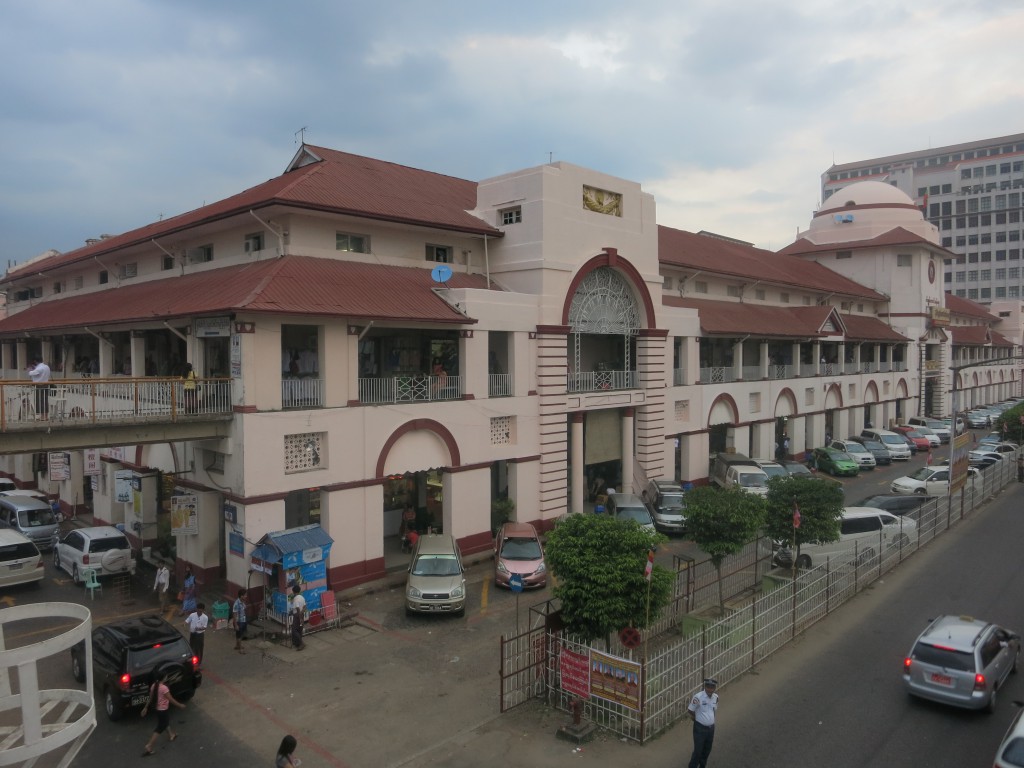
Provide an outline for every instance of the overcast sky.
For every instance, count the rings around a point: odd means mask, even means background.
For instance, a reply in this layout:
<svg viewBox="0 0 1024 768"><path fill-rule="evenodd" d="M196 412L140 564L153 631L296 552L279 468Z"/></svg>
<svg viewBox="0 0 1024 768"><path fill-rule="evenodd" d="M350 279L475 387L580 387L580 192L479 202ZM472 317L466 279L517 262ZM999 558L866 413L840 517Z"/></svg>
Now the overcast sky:
<svg viewBox="0 0 1024 768"><path fill-rule="evenodd" d="M221 199L281 173L297 148L296 132L305 125L307 142L473 180L546 163L549 156L639 182L656 196L659 223L694 231L706 229L777 250L792 241L819 203L820 175L829 165L1024 131L1024 80L1021 76L1024 5L1020 0L859 0L668 0L624 2L557 0L493 3L376 1L40 0L4 3L0 36L0 269L52 248L69 251L101 233L119 233Z"/></svg>

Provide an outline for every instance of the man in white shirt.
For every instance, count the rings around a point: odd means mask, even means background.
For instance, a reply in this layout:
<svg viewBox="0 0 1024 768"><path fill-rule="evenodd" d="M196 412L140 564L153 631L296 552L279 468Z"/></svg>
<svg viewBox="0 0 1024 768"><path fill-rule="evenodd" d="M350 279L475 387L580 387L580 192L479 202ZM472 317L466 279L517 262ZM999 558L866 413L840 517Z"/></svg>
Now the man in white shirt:
<svg viewBox="0 0 1024 768"><path fill-rule="evenodd" d="M48 383L51 376L51 369L38 357L33 358L33 365L28 371L29 377L36 386L35 395L35 402L36 412L38 416L44 419L48 418L48 403L49 387Z"/></svg>
<svg viewBox="0 0 1024 768"><path fill-rule="evenodd" d="M165 610L168 604L169 576L169 570L166 565L161 564L157 570L153 588L153 591L157 593L159 598L161 610Z"/></svg>
<svg viewBox="0 0 1024 768"><path fill-rule="evenodd" d="M190 646L193 652L197 657L201 666L202 662L205 638L205 633L209 624L209 617L205 613L205 605L202 601L196 604L196 610L188 615L185 621L190 633L189 638Z"/></svg>
<svg viewBox="0 0 1024 768"><path fill-rule="evenodd" d="M713 745L716 716L719 696L716 692L717 682L713 677L704 680L704 688L694 695L688 707L688 713L693 722L693 734L694 748L689 764L689 768L706 768L708 759Z"/></svg>
<svg viewBox="0 0 1024 768"><path fill-rule="evenodd" d="M303 638L303 624L305 616L306 601L302 594L299 585L295 584L292 588L293 594L291 605L292 620L291 631L293 647L297 650L304 650L305 646Z"/></svg>

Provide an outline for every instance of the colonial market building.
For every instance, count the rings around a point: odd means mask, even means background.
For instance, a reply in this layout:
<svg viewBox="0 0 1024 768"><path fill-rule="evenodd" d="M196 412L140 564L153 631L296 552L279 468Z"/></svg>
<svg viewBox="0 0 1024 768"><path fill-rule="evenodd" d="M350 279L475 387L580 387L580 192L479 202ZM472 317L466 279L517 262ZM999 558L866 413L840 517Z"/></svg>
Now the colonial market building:
<svg viewBox="0 0 1024 768"><path fill-rule="evenodd" d="M506 496L515 502L514 518L548 528L560 514L583 511L594 477L628 490L658 476L705 483L712 454L725 449L769 458L783 434L797 457L825 440L920 413L943 415L952 410L950 367L966 360L986 362L956 383L964 407L1020 394L1013 342L999 331L1003 320L974 302L945 296L939 276L948 253L911 199L886 183L855 183L829 199L791 246L774 253L723 236L658 226L655 199L637 183L559 161L475 182L304 144L280 176L211 205L12 267L2 280L9 315L0 322L1 474L52 493L69 509L89 502L97 521L122 524L140 546L173 546L178 567L246 586L253 570L253 550L270 535L318 523L333 543L324 550L327 587L340 590L378 577L402 560L397 537L410 508L418 526L453 533L465 554L491 547L493 500ZM38 355L54 370L45 404L26 382L28 361ZM181 377L186 362L198 376L194 385Z"/></svg>

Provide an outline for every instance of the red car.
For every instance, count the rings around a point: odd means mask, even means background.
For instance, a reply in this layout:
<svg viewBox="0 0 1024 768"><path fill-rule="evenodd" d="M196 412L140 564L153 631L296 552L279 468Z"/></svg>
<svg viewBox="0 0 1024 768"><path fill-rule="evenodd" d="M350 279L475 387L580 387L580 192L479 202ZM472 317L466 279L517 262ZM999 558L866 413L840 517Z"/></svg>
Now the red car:
<svg viewBox="0 0 1024 768"><path fill-rule="evenodd" d="M893 431L902 434L913 441L918 451L928 453L931 448L931 444L926 435L918 432L913 426L894 426Z"/></svg>
<svg viewBox="0 0 1024 768"><path fill-rule="evenodd" d="M545 587L547 580L547 574L541 542L536 530L532 525L525 523L508 522L503 524L495 539L495 582L497 586L509 587L511 575L516 574L521 578L523 586L528 589Z"/></svg>

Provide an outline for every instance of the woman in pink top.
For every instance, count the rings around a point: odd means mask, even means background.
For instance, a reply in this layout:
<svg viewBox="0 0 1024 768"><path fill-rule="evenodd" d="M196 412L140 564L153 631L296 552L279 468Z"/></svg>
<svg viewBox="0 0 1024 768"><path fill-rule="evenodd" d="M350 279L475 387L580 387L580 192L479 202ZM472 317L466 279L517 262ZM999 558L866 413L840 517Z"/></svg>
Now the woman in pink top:
<svg viewBox="0 0 1024 768"><path fill-rule="evenodd" d="M184 704L174 699L166 683L168 673L166 671L161 674L160 679L151 685L150 690L149 700L140 714L145 717L151 704L156 697L157 725L144 749L143 757L154 754L153 749L160 734L167 730L169 741L173 741L178 737L169 724L169 709L172 704L181 709L185 708Z"/></svg>

